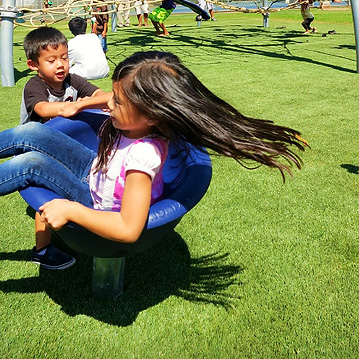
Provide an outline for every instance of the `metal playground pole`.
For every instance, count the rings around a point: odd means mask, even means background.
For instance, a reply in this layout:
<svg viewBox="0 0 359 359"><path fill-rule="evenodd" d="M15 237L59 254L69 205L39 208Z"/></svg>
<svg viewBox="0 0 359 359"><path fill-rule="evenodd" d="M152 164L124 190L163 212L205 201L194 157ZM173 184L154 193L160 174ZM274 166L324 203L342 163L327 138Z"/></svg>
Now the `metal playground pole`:
<svg viewBox="0 0 359 359"><path fill-rule="evenodd" d="M0 6L1 29L0 48L0 57L1 77L1 81L2 87L10 87L14 86L15 82L14 78L13 55L13 23L15 18L17 17L18 11L15 7L15 0L2 0L2 6Z"/></svg>
<svg viewBox="0 0 359 359"><path fill-rule="evenodd" d="M263 27L269 27L269 12L264 12L266 13L262 13L263 17ZM262 0L262 8L266 10L268 9L268 0Z"/></svg>
<svg viewBox="0 0 359 359"><path fill-rule="evenodd" d="M358 50L359 44L359 0L351 0L351 6L353 19L354 31L355 35L356 51L356 59L357 69L357 73L359 73L359 48Z"/></svg>

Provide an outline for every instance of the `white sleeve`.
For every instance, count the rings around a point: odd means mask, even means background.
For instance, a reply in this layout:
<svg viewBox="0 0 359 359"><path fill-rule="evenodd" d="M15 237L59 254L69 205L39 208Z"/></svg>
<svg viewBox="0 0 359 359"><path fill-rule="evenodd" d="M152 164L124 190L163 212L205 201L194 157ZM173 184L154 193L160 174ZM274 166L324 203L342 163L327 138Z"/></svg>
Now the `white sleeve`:
<svg viewBox="0 0 359 359"><path fill-rule="evenodd" d="M74 49L72 45L73 43L72 40L74 39L71 39L68 43L68 51L69 65L70 67L75 63L74 54L73 55Z"/></svg>
<svg viewBox="0 0 359 359"><path fill-rule="evenodd" d="M146 173L151 176L152 182L161 167L161 154L159 150L153 143L149 142L140 142L133 145L130 150L127 156L125 163L125 172L131 170L135 170L140 171Z"/></svg>

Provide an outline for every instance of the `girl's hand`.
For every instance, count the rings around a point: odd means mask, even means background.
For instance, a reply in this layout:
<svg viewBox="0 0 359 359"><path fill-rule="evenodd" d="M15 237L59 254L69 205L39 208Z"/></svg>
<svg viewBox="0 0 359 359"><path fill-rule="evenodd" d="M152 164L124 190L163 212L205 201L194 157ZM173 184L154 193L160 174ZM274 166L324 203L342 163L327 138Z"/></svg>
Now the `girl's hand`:
<svg viewBox="0 0 359 359"><path fill-rule="evenodd" d="M59 230L69 221L67 215L74 204L75 203L65 199L55 199L46 203L39 208L41 212L40 218L43 223L47 226L55 230Z"/></svg>
<svg viewBox="0 0 359 359"><path fill-rule="evenodd" d="M47 226L55 230L61 229L66 223L70 221L75 223L104 238L114 241L132 243L136 241L141 234L146 223L151 201L151 190L152 182L149 175L139 171L133 170L128 170L126 176L126 180L121 209L121 212L111 211L101 211L86 207L77 202L60 199L56 199L46 203L40 207L41 214L40 219Z"/></svg>

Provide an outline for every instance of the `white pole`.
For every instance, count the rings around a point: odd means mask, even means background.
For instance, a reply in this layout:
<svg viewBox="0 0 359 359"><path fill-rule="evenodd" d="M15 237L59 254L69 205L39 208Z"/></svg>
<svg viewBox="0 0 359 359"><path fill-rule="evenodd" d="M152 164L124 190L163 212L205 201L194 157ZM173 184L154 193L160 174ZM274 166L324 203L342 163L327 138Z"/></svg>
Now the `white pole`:
<svg viewBox="0 0 359 359"><path fill-rule="evenodd" d="M358 50L359 44L359 0L351 0L351 4L353 20L355 37L356 47L356 59L357 69L357 73L359 73L359 48Z"/></svg>
<svg viewBox="0 0 359 359"><path fill-rule="evenodd" d="M263 27L269 27L269 12L266 12L262 14L263 16ZM268 0L262 0L262 6L266 11L268 8Z"/></svg>
<svg viewBox="0 0 359 359"><path fill-rule="evenodd" d="M115 10L115 12L111 13L111 19L112 29L111 27L112 32L116 32L117 30L117 17L116 6L114 5L112 5L112 10Z"/></svg>
<svg viewBox="0 0 359 359"><path fill-rule="evenodd" d="M2 6L0 6L1 27L0 48L0 57L1 77L1 81L2 87L10 87L14 86L15 82L14 78L13 55L13 22L17 15L17 10L15 7L15 0L2 0Z"/></svg>

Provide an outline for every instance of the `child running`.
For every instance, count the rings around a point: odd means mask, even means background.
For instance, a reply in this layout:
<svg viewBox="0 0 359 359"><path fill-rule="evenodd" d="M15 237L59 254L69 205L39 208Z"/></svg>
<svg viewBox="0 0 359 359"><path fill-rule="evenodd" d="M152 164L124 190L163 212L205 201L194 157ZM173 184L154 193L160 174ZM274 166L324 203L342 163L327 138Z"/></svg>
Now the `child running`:
<svg viewBox="0 0 359 359"><path fill-rule="evenodd" d="M291 172L289 163L301 168L301 160L290 146L303 150L304 146L298 131L263 120L246 117L210 91L171 53L153 51L136 53L123 61L116 68L112 77L113 96L109 102L110 116L104 123L99 133L100 143L97 154L66 135L40 123L32 122L0 132L0 158L12 157L0 165L0 196L32 186L46 187L67 199L56 199L46 203L40 208L41 220L49 229L58 230L70 220L108 240L131 243L138 239L145 225L151 204L159 200L163 191L162 170L167 154L169 142L177 143L181 141L213 150L217 154L227 156L246 166L248 160L278 169L282 173Z"/></svg>
<svg viewBox="0 0 359 359"><path fill-rule="evenodd" d="M155 29L158 36L168 36L170 35L166 28L164 24L164 21L169 17L172 12L176 7L176 5L173 0L164 0L159 7L155 8L149 15L149 17Z"/></svg>
<svg viewBox="0 0 359 359"><path fill-rule="evenodd" d="M316 28L310 26L311 24L314 20L314 16L311 12L310 9L310 5L314 4L313 3L313 0L307 0L300 2L301 8L301 12L303 20L302 25L305 30L304 34L310 34L310 31L314 33L318 32Z"/></svg>

